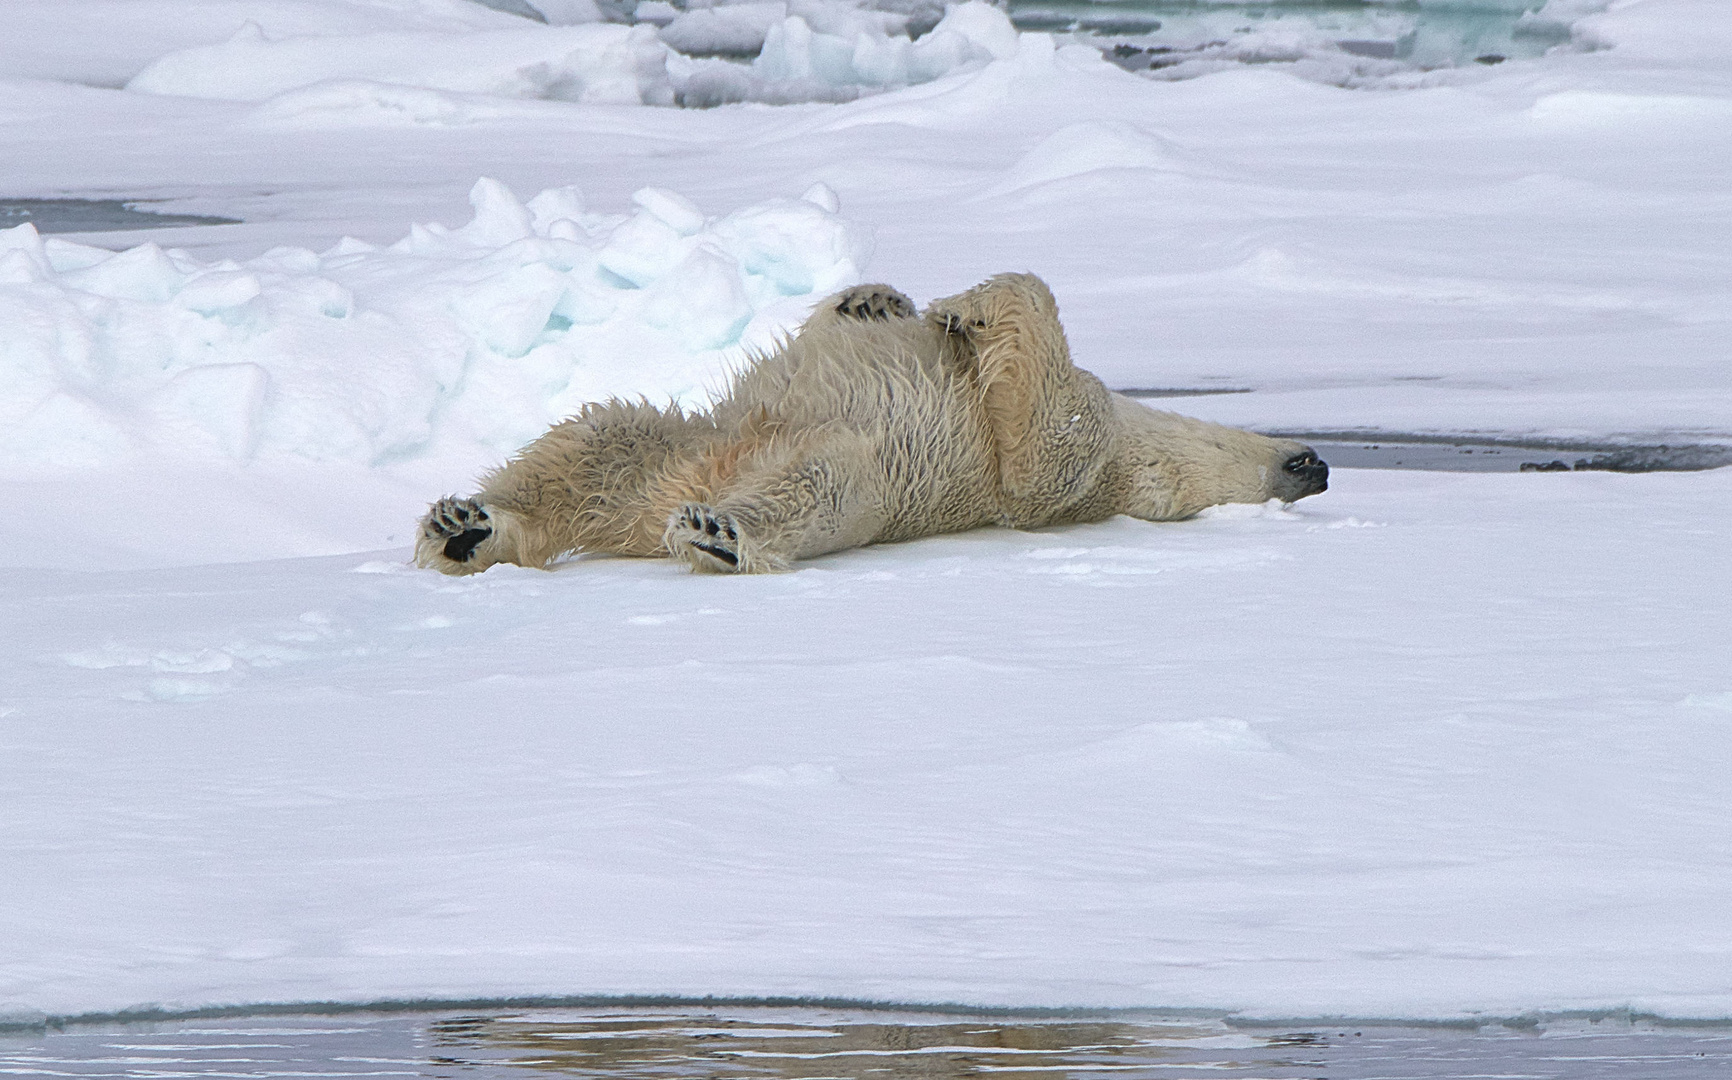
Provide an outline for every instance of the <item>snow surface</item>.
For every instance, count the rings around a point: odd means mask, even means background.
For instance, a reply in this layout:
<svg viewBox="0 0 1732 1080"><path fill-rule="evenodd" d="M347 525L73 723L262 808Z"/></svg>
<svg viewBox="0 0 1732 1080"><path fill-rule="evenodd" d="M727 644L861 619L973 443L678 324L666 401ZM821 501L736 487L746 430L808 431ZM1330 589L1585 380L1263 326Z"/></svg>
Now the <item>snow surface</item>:
<svg viewBox="0 0 1732 1080"><path fill-rule="evenodd" d="M252 23L225 43L172 53L156 60L126 84L137 92L258 102L291 90L336 80L362 79L394 85L513 97L544 98L587 103L670 104L674 95L666 75L665 52L653 26L589 25L520 28L463 33L419 31L349 36L296 37L272 42Z"/></svg>
<svg viewBox="0 0 1732 1080"><path fill-rule="evenodd" d="M12 196L150 199L245 225L45 238L17 229L0 238L0 491L19 514L1 570L0 1013L77 1013L141 1005L550 993L801 994L983 1004L1210 1007L1279 1015L1431 1016L1631 1005L1671 1015L1732 1017L1729 808L1732 474L1519 476L1338 472L1324 497L1161 526L1127 521L1031 534L994 531L837 555L775 579L695 579L664 564L599 559L452 581L403 566L414 516L579 401L618 392L693 402L833 286L887 279L924 302L1007 268L1038 271L1055 287L1078 360L1117 387L1249 388L1177 403L1196 415L1259 427L1667 440L1732 438L1731 13L1708 0L1622 0L1574 22L1574 45L1537 60L1433 73L1415 90L1347 91L1260 66L1161 83L959 7L968 47L935 79L863 80L862 52L801 86L881 90L848 103L679 109L573 92L545 43L598 39L662 56L639 29L537 25L457 0L159 5L141 0L17 4L0 55L0 124ZM298 60L316 78L209 97L118 88L202 50ZM474 82L450 83L450 52L380 48L428 34L475 40ZM232 86L302 69L263 61L231 65ZM669 87L709 63L665 54ZM783 68L745 90L800 83Z"/></svg>
<svg viewBox="0 0 1732 1080"><path fill-rule="evenodd" d="M5 999L12 1009L64 1013L142 1004L586 993L808 995L986 1004L1169 1005L1288 1015L1427 1016L1622 1005L1674 1015L1726 1015L1731 957L1732 682L1725 525L1732 471L1697 476L1356 473L1294 510L1242 506L1169 526L1129 521L1027 534L1000 530L848 553L772 578L693 577L662 561L579 560L554 573L506 567L457 581L406 568L399 552L139 572L5 571L5 606L17 629L5 681Z"/></svg>
<svg viewBox="0 0 1732 1080"><path fill-rule="evenodd" d="M346 36L409 30L454 32L520 28L522 20L487 9L466 0L15 0L5 10L5 34L0 36L0 72L7 78L67 80L102 86L120 86L157 58L178 50L222 42L250 25L273 37Z"/></svg>

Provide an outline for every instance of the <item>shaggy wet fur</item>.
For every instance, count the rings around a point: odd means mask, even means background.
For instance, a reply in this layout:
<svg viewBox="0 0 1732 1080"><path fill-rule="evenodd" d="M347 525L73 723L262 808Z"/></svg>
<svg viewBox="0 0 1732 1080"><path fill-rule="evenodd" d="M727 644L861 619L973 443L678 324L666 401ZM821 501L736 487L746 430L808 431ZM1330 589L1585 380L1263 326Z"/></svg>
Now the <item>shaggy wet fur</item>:
<svg viewBox="0 0 1732 1080"><path fill-rule="evenodd" d="M422 521L415 561L449 574L473 573L501 561L539 567L573 551L679 558L698 571L751 572L786 570L794 561L842 549L998 524L1021 528L1100 520L1121 513L1151 520L1181 519L1217 503L1299 498L1323 489L1327 469L1305 446L1152 410L1106 389L1095 376L1072 365L1052 294L1037 277L1011 273L931 305L922 315L904 295L884 285L858 286L829 299L779 351L755 360L707 414L617 400L596 404L555 426L487 478L475 497L441 499Z"/></svg>

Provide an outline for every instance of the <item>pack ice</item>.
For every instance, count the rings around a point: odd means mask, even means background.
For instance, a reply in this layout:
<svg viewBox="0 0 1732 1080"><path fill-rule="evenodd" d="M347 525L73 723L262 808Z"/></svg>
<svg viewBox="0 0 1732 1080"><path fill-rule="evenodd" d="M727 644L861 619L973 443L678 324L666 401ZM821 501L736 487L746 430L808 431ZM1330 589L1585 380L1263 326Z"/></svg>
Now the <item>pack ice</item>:
<svg viewBox="0 0 1732 1080"><path fill-rule="evenodd" d="M348 83L351 95L382 85L451 93L620 105L710 105L749 100L776 102L850 99L865 91L927 82L1014 54L1018 36L1006 13L980 0L953 5L927 33L911 37L909 16L830 0L768 0L754 3L695 6L687 12L659 2L637 5L642 21L630 26L592 21L556 26L376 30L365 34L301 34L273 37L251 21L227 41L177 50L155 59L126 84L134 92L239 101L262 101L309 88ZM714 58L715 54L756 57L747 65ZM666 8L666 18L651 22L656 7ZM600 20L592 4L587 17Z"/></svg>

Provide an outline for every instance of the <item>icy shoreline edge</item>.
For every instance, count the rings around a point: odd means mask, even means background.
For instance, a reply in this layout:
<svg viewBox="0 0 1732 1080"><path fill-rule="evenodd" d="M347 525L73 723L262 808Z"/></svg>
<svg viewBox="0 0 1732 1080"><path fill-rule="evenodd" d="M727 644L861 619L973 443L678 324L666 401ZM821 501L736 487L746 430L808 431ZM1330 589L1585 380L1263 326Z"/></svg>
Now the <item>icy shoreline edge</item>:
<svg viewBox="0 0 1732 1080"><path fill-rule="evenodd" d="M1616 1006L1558 1010L1530 1010L1517 1013L1438 1016L1312 1014L1288 1016L1216 1009L1163 1006L1123 1007L974 1005L957 1002L910 1002L819 996L543 995L512 997L382 999L350 1002L334 1000L216 1005L186 1008L140 1007L105 1012L0 1015L0 1037L105 1025L295 1016L422 1013L476 1010L747 1008L801 1008L929 1015L1037 1019L1107 1019L1148 1018L1209 1020L1248 1030L1280 1027L1353 1025L1468 1030L1496 1026L1523 1031L1552 1023L1617 1021L1675 1029L1732 1029L1732 1016L1680 1016Z"/></svg>

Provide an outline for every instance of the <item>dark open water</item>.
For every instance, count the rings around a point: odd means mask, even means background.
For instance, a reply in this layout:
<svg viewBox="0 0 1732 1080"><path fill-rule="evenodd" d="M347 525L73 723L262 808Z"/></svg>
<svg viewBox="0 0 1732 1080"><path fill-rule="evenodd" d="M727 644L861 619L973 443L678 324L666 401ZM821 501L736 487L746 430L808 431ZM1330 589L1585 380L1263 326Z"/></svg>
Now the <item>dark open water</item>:
<svg viewBox="0 0 1732 1080"><path fill-rule="evenodd" d="M94 232L211 225L238 224L237 219L199 215L175 214L152 210L153 200L141 199L21 198L0 198L0 230L28 223L34 225L39 233Z"/></svg>
<svg viewBox="0 0 1732 1080"><path fill-rule="evenodd" d="M738 1006L734 1007L490 1010L189 1019L145 1024L84 1026L0 1036L0 1075L79 1077L585 1077L638 1080L712 1077L745 1080L973 1080L1092 1080L1109 1076L1126 1080L1370 1078L1703 1078L1732 1076L1732 1026L1664 1027L1620 1017L1479 1028L1286 1025L1251 1028L1212 1018L1115 1015L1029 1018L882 1011Z"/></svg>
<svg viewBox="0 0 1732 1080"><path fill-rule="evenodd" d="M1009 0L1010 15L1020 29L1070 32L1136 43L1143 47L1140 58L1122 50L1115 57L1134 69L1170 67L1186 59L1215 57L1254 63L1290 61L1294 42L1305 41L1304 50L1333 49L1356 57L1392 61L1406 67L1424 69L1535 58L1570 39L1569 22L1543 14L1543 0L1104 0Z"/></svg>

